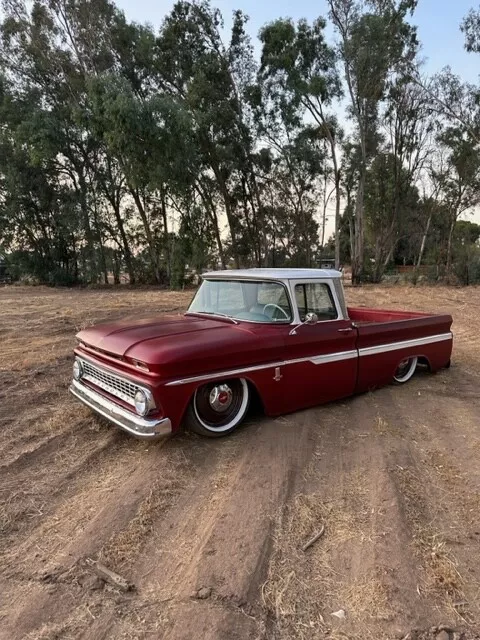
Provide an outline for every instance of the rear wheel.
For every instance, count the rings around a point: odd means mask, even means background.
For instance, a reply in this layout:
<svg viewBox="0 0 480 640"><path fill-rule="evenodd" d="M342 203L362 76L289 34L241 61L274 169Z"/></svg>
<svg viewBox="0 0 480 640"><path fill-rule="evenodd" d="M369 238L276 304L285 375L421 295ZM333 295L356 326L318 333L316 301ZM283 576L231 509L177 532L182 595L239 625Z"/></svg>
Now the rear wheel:
<svg viewBox="0 0 480 640"><path fill-rule="evenodd" d="M416 357L410 357L412 358L407 358L401 361L398 366L394 376L394 382L398 384L402 384L408 381L414 374L417 366L418 358Z"/></svg>
<svg viewBox="0 0 480 640"><path fill-rule="evenodd" d="M186 426L191 430L201 435L209 437L220 437L231 433L242 421L248 409L250 398L250 394L248 384L245 379L233 379L224 381L217 381L205 384L196 390L187 411L186 420Z"/></svg>

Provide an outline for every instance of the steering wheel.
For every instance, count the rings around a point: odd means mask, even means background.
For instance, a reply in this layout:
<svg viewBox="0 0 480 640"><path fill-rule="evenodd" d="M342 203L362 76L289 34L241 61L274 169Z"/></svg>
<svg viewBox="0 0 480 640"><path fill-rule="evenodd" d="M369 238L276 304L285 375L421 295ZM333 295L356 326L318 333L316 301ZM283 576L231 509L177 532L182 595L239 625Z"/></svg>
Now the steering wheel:
<svg viewBox="0 0 480 640"><path fill-rule="evenodd" d="M288 315L283 308L278 305L274 303L269 303L265 305L263 310L263 314L269 317L273 320L274 318L272 314L272 316L268 316L268 314L266 314L266 311L267 307L272 307L275 309L277 309L284 315L285 319L289 320L289 316Z"/></svg>

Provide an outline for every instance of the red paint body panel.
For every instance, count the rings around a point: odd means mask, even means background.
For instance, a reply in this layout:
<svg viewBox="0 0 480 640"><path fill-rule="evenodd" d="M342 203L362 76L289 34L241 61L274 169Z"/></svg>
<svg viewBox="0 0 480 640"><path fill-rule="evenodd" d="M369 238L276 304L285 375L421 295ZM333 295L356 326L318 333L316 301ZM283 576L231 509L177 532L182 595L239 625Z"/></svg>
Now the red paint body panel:
<svg viewBox="0 0 480 640"><path fill-rule="evenodd" d="M286 367L283 380L285 397L283 401L287 406L286 411L294 411L299 407L305 407L323 403L350 395L354 392L357 376L356 359L352 358L344 360L315 364L309 361ZM304 325L297 330L296 335L289 336L286 331L285 344L285 359L289 360L311 356L326 356L330 354L354 351L356 347L357 333L356 329L348 330L353 324L347 320L333 320L319 323L315 325Z"/></svg>
<svg viewBox="0 0 480 640"><path fill-rule="evenodd" d="M358 337L357 344L360 354L362 349L422 338L450 333L453 318L449 315L432 315L416 312L394 311L348 307L349 316L358 328ZM399 364L404 358L416 356L426 359L432 371L436 371L442 367L446 366L450 359L452 350L452 341L447 340L414 347L410 347L385 352L373 355L360 355L359 359L358 376L356 392L361 392L387 384L391 381Z"/></svg>
<svg viewBox="0 0 480 640"><path fill-rule="evenodd" d="M277 415L320 404L390 383L399 363L409 355L426 358L433 372L447 365L451 357L452 341L449 337L452 320L452 316L358 308L348 308L349 320L335 320L301 325L292 336L292 324L257 324L244 321L234 324L227 319L201 317L190 315L117 322L88 328L77 334L81 344L74 352L94 363L151 389L158 408L156 416L170 418L174 430L178 428L195 389L207 381L187 379L240 369L248 369L236 377L243 377L256 387L268 415ZM418 339L427 339L427 344L404 346L391 349L390 345ZM148 373L135 368L132 359L148 365ZM444 339L428 344L428 337L441 335ZM368 349L379 348L381 352L370 354ZM263 367L253 372L248 368Z"/></svg>

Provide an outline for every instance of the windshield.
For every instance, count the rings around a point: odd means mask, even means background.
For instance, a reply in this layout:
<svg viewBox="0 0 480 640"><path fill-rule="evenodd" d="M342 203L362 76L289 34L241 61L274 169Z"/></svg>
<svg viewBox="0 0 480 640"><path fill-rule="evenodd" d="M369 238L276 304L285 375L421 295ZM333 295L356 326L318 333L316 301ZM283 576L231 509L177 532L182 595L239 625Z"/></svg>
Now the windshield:
<svg viewBox="0 0 480 640"><path fill-rule="evenodd" d="M276 282L217 280L204 280L193 300L188 310L189 313L200 313L230 317L235 319L266 323L277 322L291 322L292 318L291 309L285 286Z"/></svg>

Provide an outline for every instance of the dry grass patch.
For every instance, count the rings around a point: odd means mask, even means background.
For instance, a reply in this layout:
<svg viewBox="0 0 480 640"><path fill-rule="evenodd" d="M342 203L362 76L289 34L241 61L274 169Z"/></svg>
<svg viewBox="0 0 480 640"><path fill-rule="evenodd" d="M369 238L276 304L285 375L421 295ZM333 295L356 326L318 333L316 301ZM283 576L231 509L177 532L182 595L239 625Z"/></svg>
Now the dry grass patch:
<svg viewBox="0 0 480 640"><path fill-rule="evenodd" d="M177 474L172 473L172 477L167 480L163 471L161 481L155 481L147 496L139 504L136 512L124 528L115 533L111 537L101 549L98 555L99 561L112 569L123 570L129 567L136 558L144 545L149 541L153 531L155 521L175 504L176 498L186 483L185 473Z"/></svg>
<svg viewBox="0 0 480 640"><path fill-rule="evenodd" d="M23 640L77 640L85 629L94 622L96 612L94 607L90 607L86 602L72 608L67 618L59 622L49 622L44 624L39 628L32 631L24 636Z"/></svg>
<svg viewBox="0 0 480 640"><path fill-rule="evenodd" d="M389 433L390 431L390 426L387 420L381 416L377 415L375 422L374 428L376 433L379 435L385 435Z"/></svg>
<svg viewBox="0 0 480 640"><path fill-rule="evenodd" d="M262 588L262 600L269 621L279 638L293 638L316 637L314 633L324 633L332 622L331 613L340 608L348 609L349 620L367 615L375 618L388 616L387 598L378 579L366 572L359 577L356 584L349 581L349 570L339 564L339 558L349 558L353 547L357 548L368 542L365 507L365 488L360 474L352 473L346 479L342 496L336 499L327 500L319 493L298 496L286 506L279 519L268 577ZM304 553L300 547L325 525L325 534Z"/></svg>
<svg viewBox="0 0 480 640"><path fill-rule="evenodd" d="M436 599L447 610L464 619L454 605L458 602L466 600L465 591L466 582L459 570L458 562L442 536L435 531L430 510L425 503L424 484L420 478L407 469L397 469L398 477L405 508L407 519L412 527L414 543L418 554L422 561L425 572L424 583L418 587L424 597Z"/></svg>
<svg viewBox="0 0 480 640"><path fill-rule="evenodd" d="M339 600L344 604L346 609L351 617L356 618L385 621L389 621L393 617L394 613L391 603L391 595L385 584L374 570L370 574L349 583L345 585L341 585L339 591Z"/></svg>

